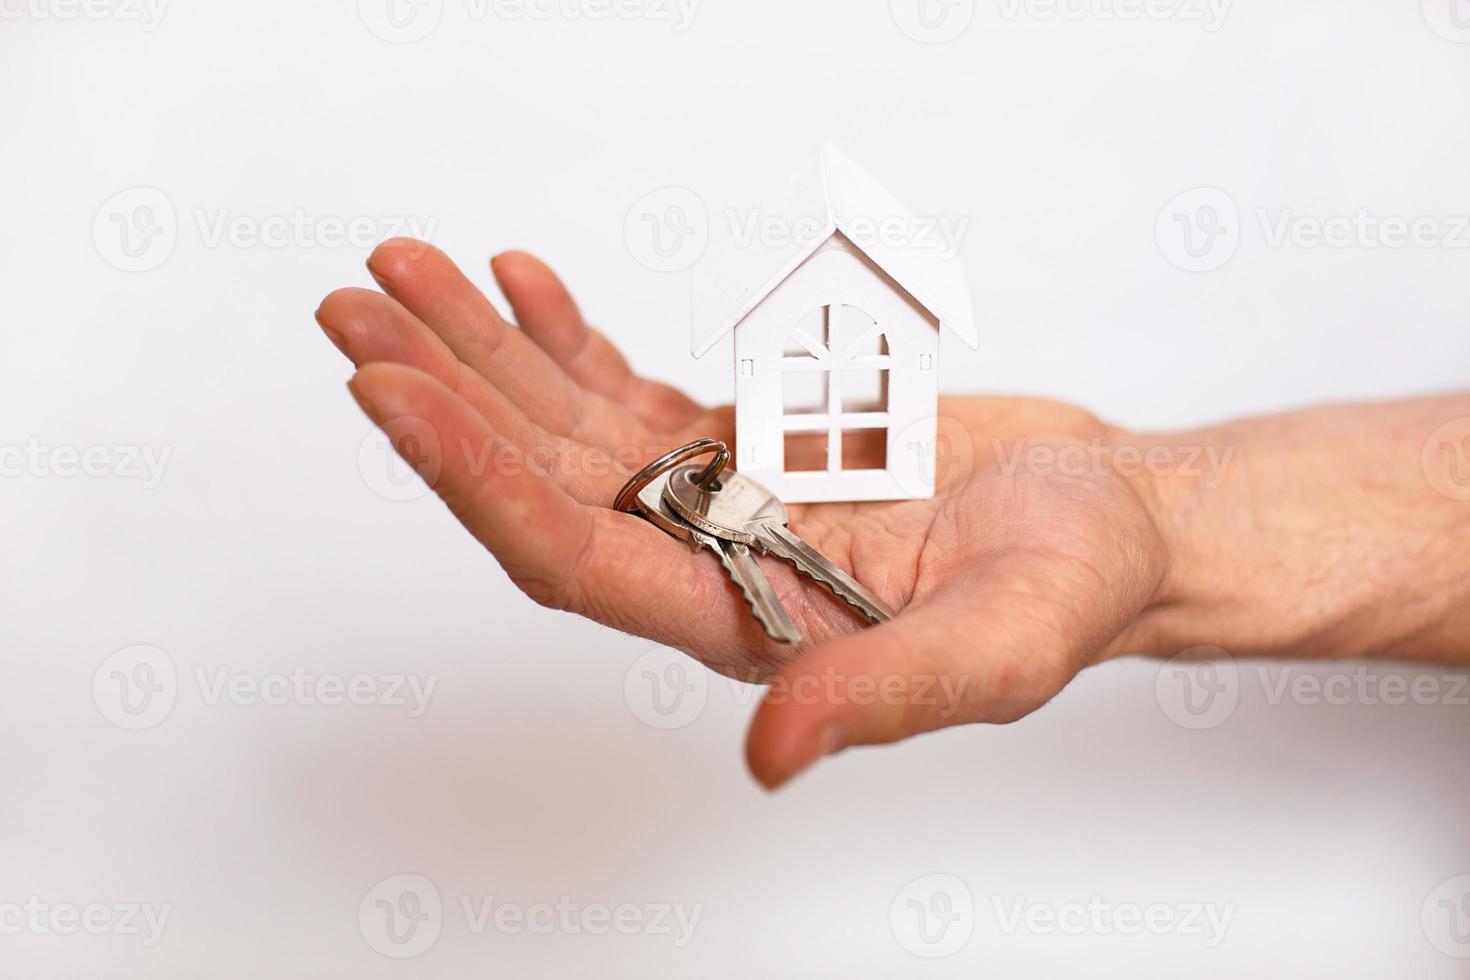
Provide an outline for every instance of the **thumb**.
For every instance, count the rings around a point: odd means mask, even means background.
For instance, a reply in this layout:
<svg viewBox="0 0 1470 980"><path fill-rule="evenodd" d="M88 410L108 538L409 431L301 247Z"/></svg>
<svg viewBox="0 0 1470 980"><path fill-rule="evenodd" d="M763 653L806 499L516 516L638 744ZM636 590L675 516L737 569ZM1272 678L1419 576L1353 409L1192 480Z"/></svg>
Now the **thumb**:
<svg viewBox="0 0 1470 980"><path fill-rule="evenodd" d="M891 742L944 727L981 721L1004 722L1023 717L1054 695L1074 674L1058 644L1040 634L1056 634L1030 617L1001 616L932 599L922 607L906 609L899 618L816 648L786 665L774 678L752 722L745 747L751 773L768 789L776 789L825 756L850 746Z"/></svg>

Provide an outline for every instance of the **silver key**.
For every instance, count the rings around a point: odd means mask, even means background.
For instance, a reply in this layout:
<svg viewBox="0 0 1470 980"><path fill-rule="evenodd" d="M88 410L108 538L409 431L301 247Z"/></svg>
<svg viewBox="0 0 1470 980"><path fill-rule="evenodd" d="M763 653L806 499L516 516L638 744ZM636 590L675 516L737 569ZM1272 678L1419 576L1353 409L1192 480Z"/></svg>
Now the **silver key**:
<svg viewBox="0 0 1470 980"><path fill-rule="evenodd" d="M726 540L760 548L762 552L788 561L799 571L826 587L872 623L883 623L896 615L894 610L790 530L785 505L769 490L752 479L735 472L721 474L718 491L705 491L693 479L703 469L698 466L684 466L669 473L663 493L663 501L673 513L700 530Z"/></svg>
<svg viewBox="0 0 1470 980"><path fill-rule="evenodd" d="M799 647L805 638L794 624L746 544L724 539L684 522L664 501L664 492L670 474L663 474L652 481L637 495L636 502L639 509L648 520L678 540L684 541L696 549L703 547L714 552L734 583L740 588L754 616L771 639L779 643Z"/></svg>

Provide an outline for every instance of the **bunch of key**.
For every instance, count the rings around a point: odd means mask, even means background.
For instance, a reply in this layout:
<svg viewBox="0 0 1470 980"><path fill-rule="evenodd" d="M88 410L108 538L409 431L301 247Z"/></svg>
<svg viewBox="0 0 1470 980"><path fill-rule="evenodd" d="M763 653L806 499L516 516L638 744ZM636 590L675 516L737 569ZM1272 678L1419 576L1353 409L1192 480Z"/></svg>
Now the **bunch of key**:
<svg viewBox="0 0 1470 980"><path fill-rule="evenodd" d="M722 472L731 455L722 441L704 438L664 455L632 478L617 498L616 509L636 512L667 533L697 549L706 548L718 558L768 636L778 643L799 647L804 640L760 568L754 553L782 559L839 597L871 623L882 623L893 617L895 611L788 528L788 513L782 501L761 484L736 472ZM713 452L714 459L706 465L689 464L688 460Z"/></svg>

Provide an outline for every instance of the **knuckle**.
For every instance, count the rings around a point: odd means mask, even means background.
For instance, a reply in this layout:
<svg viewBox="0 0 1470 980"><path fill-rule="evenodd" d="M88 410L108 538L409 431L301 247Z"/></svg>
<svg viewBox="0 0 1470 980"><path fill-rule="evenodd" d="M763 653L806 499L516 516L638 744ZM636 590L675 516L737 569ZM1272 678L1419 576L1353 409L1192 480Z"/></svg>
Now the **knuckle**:
<svg viewBox="0 0 1470 980"><path fill-rule="evenodd" d="M575 592L564 581L539 575L522 575L513 579L518 588L539 606L557 611L574 611L578 604Z"/></svg>
<svg viewBox="0 0 1470 980"><path fill-rule="evenodd" d="M537 604L545 608L583 613L604 622L608 621L594 608L585 585L596 577L597 571L593 566L597 551L597 525L594 521L589 523L575 554L568 554L565 561L549 561L533 569L521 570L512 576L518 587Z"/></svg>

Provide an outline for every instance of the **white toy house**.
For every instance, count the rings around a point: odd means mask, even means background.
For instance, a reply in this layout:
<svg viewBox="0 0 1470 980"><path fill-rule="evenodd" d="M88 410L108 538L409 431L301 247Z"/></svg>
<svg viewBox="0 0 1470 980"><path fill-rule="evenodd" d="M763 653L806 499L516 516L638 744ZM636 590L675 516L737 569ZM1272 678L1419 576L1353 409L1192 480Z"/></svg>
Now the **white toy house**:
<svg viewBox="0 0 1470 980"><path fill-rule="evenodd" d="M712 230L712 249L700 266L712 276L695 284L693 354L699 358L733 330L736 391L736 466L788 502L883 500L932 496L934 490L939 331L948 328L973 349L978 346L969 295L958 257L946 254L927 226L835 147L828 144L775 205L730 211Z"/></svg>

